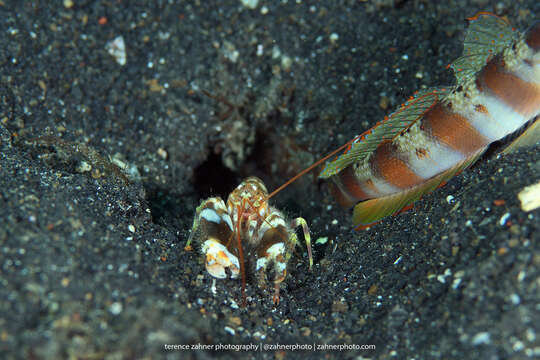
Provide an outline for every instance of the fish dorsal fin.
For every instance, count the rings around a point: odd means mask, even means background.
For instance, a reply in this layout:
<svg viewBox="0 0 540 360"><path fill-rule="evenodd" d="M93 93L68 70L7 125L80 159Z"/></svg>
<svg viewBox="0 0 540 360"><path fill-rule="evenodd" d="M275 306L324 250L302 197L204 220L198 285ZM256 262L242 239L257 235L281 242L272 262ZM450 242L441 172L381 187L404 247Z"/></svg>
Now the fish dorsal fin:
<svg viewBox="0 0 540 360"><path fill-rule="evenodd" d="M320 178L327 178L337 174L348 166L354 163L362 162L376 149L378 145L385 141L390 141L405 131L411 126L428 110L449 92L444 88L432 88L425 90L419 91L405 103L401 105L399 109L367 131L349 141L349 145L343 154L333 160L328 162L323 170L319 175Z"/></svg>
<svg viewBox="0 0 540 360"><path fill-rule="evenodd" d="M449 65L454 71L458 84L463 84L473 78L478 71L482 69L487 62L494 56L498 54L507 47L511 45L513 41L517 40L519 34L505 20L493 14L486 12L480 12L468 19L470 23L466 34L462 56Z"/></svg>

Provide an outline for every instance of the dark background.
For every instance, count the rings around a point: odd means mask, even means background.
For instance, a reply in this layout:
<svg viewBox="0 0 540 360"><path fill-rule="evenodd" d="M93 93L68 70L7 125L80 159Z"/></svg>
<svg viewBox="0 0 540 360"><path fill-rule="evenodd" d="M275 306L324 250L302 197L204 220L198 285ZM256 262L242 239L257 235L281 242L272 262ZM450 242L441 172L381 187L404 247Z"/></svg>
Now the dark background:
<svg viewBox="0 0 540 360"><path fill-rule="evenodd" d="M486 157L442 188L418 201L410 212L386 219L366 232L351 232L350 215L335 204L324 186L311 173L270 200L290 217L303 216L310 224L313 240L328 237L314 246L315 266L309 273L304 246L298 247L290 262L279 305L274 307L270 294L251 283L247 286L248 307L239 309L240 281L212 279L206 272L200 254L183 250L200 199L216 195L225 196L247 175L258 175L271 190L312 162L379 121L419 88L452 84L453 76L445 66L460 55L467 18L480 10L493 11L524 31L540 11L538 1L287 1L260 1L254 10L237 1L24 1L2 1L0 7L0 350L6 358L185 358L204 358L216 355L274 358L328 357L429 358L525 358L539 355L540 294L539 209L526 214L520 208L517 192L540 179L538 147L507 156ZM164 344L231 343L376 344L376 351L308 353L287 351L254 353L164 351ZM121 67L106 50L106 43L121 35L126 44L127 64ZM126 164L125 173L113 164Z"/></svg>

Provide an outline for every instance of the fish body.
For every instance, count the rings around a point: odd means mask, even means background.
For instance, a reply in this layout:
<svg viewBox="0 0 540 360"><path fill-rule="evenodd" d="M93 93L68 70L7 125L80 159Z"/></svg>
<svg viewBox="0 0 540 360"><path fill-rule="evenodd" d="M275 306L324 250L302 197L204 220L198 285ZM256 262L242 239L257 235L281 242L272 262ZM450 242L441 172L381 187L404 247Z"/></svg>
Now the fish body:
<svg viewBox="0 0 540 360"><path fill-rule="evenodd" d="M464 54L450 65L456 75L456 85L449 87L432 88L416 94L391 115L363 134L351 140L346 151L332 161L328 162L319 177L333 179L333 192L339 203L346 207L353 207L353 224L359 228L366 227L389 215L399 212L427 193L442 185L452 177L475 162L490 144L527 127L526 131L514 141L514 147L537 142L540 138L538 115L540 114L540 20L522 35L516 31L502 19L492 14L481 12L472 18L464 43Z"/></svg>

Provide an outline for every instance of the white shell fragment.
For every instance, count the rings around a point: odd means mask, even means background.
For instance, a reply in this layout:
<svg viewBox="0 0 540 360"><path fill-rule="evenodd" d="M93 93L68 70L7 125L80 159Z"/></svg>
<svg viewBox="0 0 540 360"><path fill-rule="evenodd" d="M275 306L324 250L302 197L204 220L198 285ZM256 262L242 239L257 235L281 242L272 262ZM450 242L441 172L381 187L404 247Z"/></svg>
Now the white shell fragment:
<svg viewBox="0 0 540 360"><path fill-rule="evenodd" d="M235 335L235 330L232 328L228 326L226 326L225 325L224 330L231 335Z"/></svg>
<svg viewBox="0 0 540 360"><path fill-rule="evenodd" d="M521 209L526 212L531 211L539 207L540 207L540 181L535 184L528 186L524 188L518 193L518 197L521 203Z"/></svg>
<svg viewBox="0 0 540 360"><path fill-rule="evenodd" d="M255 9L258 5L259 0L241 0L242 5L249 9Z"/></svg>
<svg viewBox="0 0 540 360"><path fill-rule="evenodd" d="M506 213L502 215L499 221L499 224L502 226L504 226L510 217L512 215L508 212L506 212Z"/></svg>
<svg viewBox="0 0 540 360"><path fill-rule="evenodd" d="M122 36L119 36L114 39L108 42L105 47L108 53L115 58L116 62L120 65L123 66L126 64L127 60L125 44L124 40Z"/></svg>

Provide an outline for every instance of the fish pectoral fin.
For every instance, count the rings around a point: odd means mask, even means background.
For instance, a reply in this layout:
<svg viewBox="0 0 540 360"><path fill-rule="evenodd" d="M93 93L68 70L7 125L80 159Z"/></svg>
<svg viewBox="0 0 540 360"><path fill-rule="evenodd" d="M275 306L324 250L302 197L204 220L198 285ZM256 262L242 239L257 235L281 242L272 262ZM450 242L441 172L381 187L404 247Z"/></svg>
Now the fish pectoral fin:
<svg viewBox="0 0 540 360"><path fill-rule="evenodd" d="M485 151L485 147L470 157L453 167L435 176L423 183L406 190L390 195L363 201L356 204L353 210L353 223L356 229L362 229L379 221L384 217L398 213L405 208L420 198L425 194L435 190L438 186L474 163L481 155Z"/></svg>

